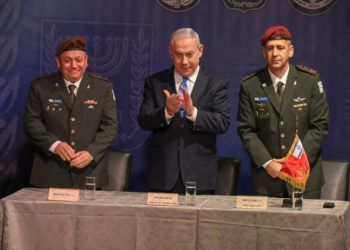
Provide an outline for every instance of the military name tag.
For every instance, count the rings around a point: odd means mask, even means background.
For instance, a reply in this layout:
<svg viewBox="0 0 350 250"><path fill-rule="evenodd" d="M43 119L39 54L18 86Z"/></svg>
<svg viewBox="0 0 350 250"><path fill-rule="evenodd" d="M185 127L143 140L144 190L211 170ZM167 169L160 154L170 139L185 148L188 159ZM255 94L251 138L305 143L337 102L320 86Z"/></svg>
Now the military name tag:
<svg viewBox="0 0 350 250"><path fill-rule="evenodd" d="M237 196L237 208L252 208L257 209L255 208L263 209L267 209L267 197L265 196Z"/></svg>
<svg viewBox="0 0 350 250"><path fill-rule="evenodd" d="M49 188L48 199L48 200L65 201L79 201L79 191L81 190L75 189L67 189L53 188Z"/></svg>
<svg viewBox="0 0 350 250"><path fill-rule="evenodd" d="M148 193L147 205L152 205L171 206L176 206L179 204L178 200L178 196L180 195L173 193Z"/></svg>

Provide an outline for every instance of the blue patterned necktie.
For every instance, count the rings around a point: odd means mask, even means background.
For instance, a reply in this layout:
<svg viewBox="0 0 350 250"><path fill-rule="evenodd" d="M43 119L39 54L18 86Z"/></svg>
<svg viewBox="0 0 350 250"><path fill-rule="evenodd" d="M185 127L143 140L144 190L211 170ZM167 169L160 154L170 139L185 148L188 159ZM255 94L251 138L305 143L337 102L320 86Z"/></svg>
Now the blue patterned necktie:
<svg viewBox="0 0 350 250"><path fill-rule="evenodd" d="M188 78L186 76L185 78L184 76L183 81L180 86L181 87L184 87L186 90L187 92L188 90L187 82ZM182 106L180 107L181 117L185 116L184 115L185 111L184 111ZM184 98L184 93L182 91L180 87L179 89L179 91L183 96Z"/></svg>

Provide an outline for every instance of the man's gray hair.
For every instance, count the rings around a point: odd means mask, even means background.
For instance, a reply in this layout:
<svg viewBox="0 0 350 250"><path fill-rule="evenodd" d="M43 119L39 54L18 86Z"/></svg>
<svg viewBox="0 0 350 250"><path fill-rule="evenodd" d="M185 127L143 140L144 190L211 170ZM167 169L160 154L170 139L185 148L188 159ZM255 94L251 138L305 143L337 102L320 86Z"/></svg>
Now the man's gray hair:
<svg viewBox="0 0 350 250"><path fill-rule="evenodd" d="M173 41L182 38L192 38L196 40L196 45L198 50L199 49L201 44L200 43L200 39L198 33L191 28L181 28L172 33L171 37L170 38L170 47L172 47L173 43Z"/></svg>

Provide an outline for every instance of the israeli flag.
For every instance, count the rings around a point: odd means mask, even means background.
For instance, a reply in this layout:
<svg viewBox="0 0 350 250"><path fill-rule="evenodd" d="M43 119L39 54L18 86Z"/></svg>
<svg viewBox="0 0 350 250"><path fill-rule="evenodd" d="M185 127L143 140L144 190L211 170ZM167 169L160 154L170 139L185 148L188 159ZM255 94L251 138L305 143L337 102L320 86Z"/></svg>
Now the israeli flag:
<svg viewBox="0 0 350 250"><path fill-rule="evenodd" d="M300 159L302 155L304 150L303 147L303 146L299 138L298 138L297 142L294 147L292 154L299 159Z"/></svg>

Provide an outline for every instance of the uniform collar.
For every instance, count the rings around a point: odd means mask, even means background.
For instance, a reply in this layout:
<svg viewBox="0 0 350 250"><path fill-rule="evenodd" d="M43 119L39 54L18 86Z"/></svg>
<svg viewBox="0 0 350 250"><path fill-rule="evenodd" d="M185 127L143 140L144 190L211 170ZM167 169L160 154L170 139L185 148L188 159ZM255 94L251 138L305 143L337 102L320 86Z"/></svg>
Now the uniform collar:
<svg viewBox="0 0 350 250"><path fill-rule="evenodd" d="M278 82L282 82L284 85L285 86L286 84L288 75L290 70L290 66L288 66L288 68L282 77L283 78L279 78L271 72L269 68L268 69L269 74L274 87L275 89L276 87Z"/></svg>
<svg viewBox="0 0 350 250"><path fill-rule="evenodd" d="M73 85L71 84L75 85L76 89L78 89L82 80L83 76L81 79L74 83L73 83L69 81L64 78L63 78L67 88L69 87L67 86Z"/></svg>

